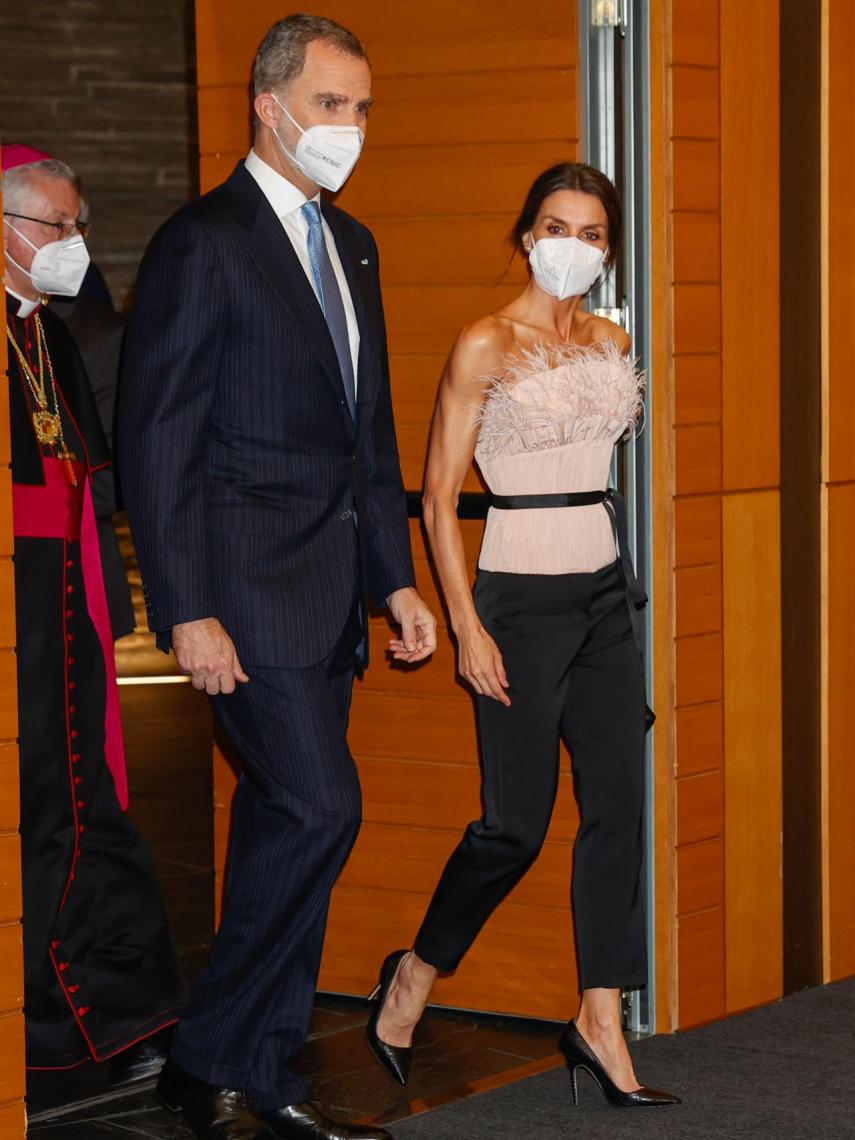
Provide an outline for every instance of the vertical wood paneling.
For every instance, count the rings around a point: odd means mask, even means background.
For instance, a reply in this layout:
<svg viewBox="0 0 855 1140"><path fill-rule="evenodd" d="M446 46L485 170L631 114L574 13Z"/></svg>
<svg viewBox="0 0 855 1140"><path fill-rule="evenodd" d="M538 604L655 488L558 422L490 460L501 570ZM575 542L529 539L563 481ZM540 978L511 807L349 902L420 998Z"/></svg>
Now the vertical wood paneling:
<svg viewBox="0 0 855 1140"><path fill-rule="evenodd" d="M852 143L855 110L855 12L847 0L824 0L822 36L823 103L822 110L822 375L823 397L822 438L822 528L821 551L822 599L821 644L822 666L822 812L823 968L825 982L855 973L855 924L851 915L855 876L855 804L850 724L855 660L851 646L855 614L853 571L855 564L855 457L852 442L855 419L855 400L847 358L850 354L853 290L851 259L855 251L855 227L851 206L855 191L855 160Z"/></svg>
<svg viewBox="0 0 855 1140"><path fill-rule="evenodd" d="M855 773L852 759L852 706L855 689L855 642L852 635L855 612L855 484L828 487L826 494L827 605L826 662L827 738L825 772L825 830L826 981L855 974Z"/></svg>
<svg viewBox="0 0 855 1140"><path fill-rule="evenodd" d="M847 0L825 0L824 135L824 185L826 280L823 303L827 323L824 344L826 359L824 477L827 482L855 481L855 400L851 380L851 341L852 315L855 310L855 275L851 270L855 256L855 214L852 209L852 195L855 188L855 89L855 7Z"/></svg>
<svg viewBox="0 0 855 1140"><path fill-rule="evenodd" d="M731 1003L768 1001L770 975L760 979L737 936L738 925L731 915L731 882L724 891L725 873L742 864L742 879L732 884L734 914L750 908L754 897L768 887L773 900L780 897L779 867L750 861L750 802L729 792L744 777L756 731L763 734L765 771L780 760L780 679L779 548L777 532L765 527L767 545L753 562L737 544L745 537L735 523L750 506L729 503L731 491L778 487L778 59L776 2L764 0L749 9L735 0L672 0L657 6L671 50L664 111L672 168L662 256L674 303L668 343L676 386L668 426L657 441L669 455L676 536L665 599L671 607L676 759L678 899L679 1024L684 1026L722 1016ZM754 840L767 855L780 799L773 780L767 787L771 803ZM752 706L747 691L753 669L765 677L768 699L760 708ZM760 936L767 954L781 953L773 926ZM745 983L730 994L728 985L745 963ZM733 595L744 575L744 595ZM780 821L774 839L779 853ZM660 639L658 654L669 651Z"/></svg>
<svg viewBox="0 0 855 1140"><path fill-rule="evenodd" d="M721 146L722 311L724 382L722 408L723 436L723 484L725 491L780 485L779 255L779 76L777 0L762 0L748 5L739 0L721 0L721 112L723 125Z"/></svg>
<svg viewBox="0 0 855 1140"><path fill-rule="evenodd" d="M673 566L675 562L675 442L673 425L675 416L675 376L673 352L673 275L671 123L671 5L658 2L650 4L651 292L660 302L652 307L651 376L651 423L652 445L651 471L653 544L658 556L652 559L653 689L657 718L654 739L654 868L656 901L655 932L656 1025L660 1032L671 1032L679 1023L676 828L676 782L677 738L674 665L675 611Z"/></svg>
<svg viewBox="0 0 855 1140"><path fill-rule="evenodd" d="M783 985L782 885L781 604L780 486L779 89L778 3L770 0L747 6L736 0L721 0L722 404L723 559L726 912L726 1006L732 1012L780 997ZM744 217L752 217L749 255L741 230Z"/></svg>
<svg viewBox="0 0 855 1140"><path fill-rule="evenodd" d="M498 309L519 291L526 275L518 258L498 285L511 251L505 240L531 181L545 166L576 155L575 3L551 0L525 11L517 5L437 0L429 6L309 0L301 10L332 16L359 34L372 60L374 98L363 157L337 202L371 227L378 241L391 357L393 396L405 484L413 491L421 486L427 432L441 366L459 328L472 318ZM477 753L471 702L455 678L453 648L444 629L436 658L415 672L392 669L383 656L389 629L384 618L371 620L372 666L354 693L350 742L363 779L365 827L332 901L320 986L346 992L364 992L372 986L379 962L392 947L412 940L433 886L465 823L479 814ZM572 1008L576 983L567 900L575 809L566 774L544 858L494 917L458 977L440 984L438 1002L551 1017ZM245 85L253 54L263 33L284 11L270 0L196 0L202 188L227 175L248 147ZM214 758L217 874L222 878L234 773L219 752ZM427 599L437 600L421 529L412 525L418 579ZM470 570L474 569L482 523L464 526ZM695 84L692 96L701 108L708 105L708 86ZM513 69L514 98L508 102L508 68ZM697 181L687 166L687 194ZM402 867L407 868L407 890L401 890ZM466 489L480 489L473 474Z"/></svg>
<svg viewBox="0 0 855 1140"><path fill-rule="evenodd" d="M781 997L783 977L781 850L782 806L780 609L780 498L777 490L724 497L725 716L726 886L727 1009L732 1012Z"/></svg>
<svg viewBox="0 0 855 1140"><path fill-rule="evenodd" d="M17 731L17 692L14 650L15 638L15 604L14 591L10 463L11 459L7 397L3 395L0 416L0 791L3 800L0 810L0 988L0 1139L5 1140L22 1140L25 1134L23 1097L25 1092L24 1043L22 1007L23 977L21 930L21 882L18 828L19 814ZM6 373L7 349L5 336L0 351L0 371Z"/></svg>

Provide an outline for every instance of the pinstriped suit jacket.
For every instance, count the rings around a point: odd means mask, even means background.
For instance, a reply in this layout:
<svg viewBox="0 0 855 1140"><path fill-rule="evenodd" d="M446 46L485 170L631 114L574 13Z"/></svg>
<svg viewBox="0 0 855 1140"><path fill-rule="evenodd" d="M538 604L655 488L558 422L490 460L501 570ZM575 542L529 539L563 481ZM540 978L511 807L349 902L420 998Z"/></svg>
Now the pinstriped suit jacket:
<svg viewBox="0 0 855 1140"><path fill-rule="evenodd" d="M242 663L294 668L322 660L336 643L359 590L379 606L393 590L414 584L407 516L392 415L387 349L375 242L366 228L329 202L322 205L350 286L360 330L357 427L350 416L335 350L321 308L277 216L241 162L227 182L178 211L155 235L142 262L134 311L128 326L119 403L119 450L123 491L142 573L150 628L166 634L177 623L214 615L234 639Z"/></svg>

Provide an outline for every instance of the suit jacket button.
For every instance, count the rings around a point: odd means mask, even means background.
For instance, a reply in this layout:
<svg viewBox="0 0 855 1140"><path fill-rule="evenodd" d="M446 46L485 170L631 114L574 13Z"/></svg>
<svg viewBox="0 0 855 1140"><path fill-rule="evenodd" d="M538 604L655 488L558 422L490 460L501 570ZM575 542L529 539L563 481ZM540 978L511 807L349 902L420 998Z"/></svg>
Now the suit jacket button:
<svg viewBox="0 0 855 1140"><path fill-rule="evenodd" d="M349 509L344 509L340 514L340 518L343 522L349 520L352 516L352 511Z"/></svg>

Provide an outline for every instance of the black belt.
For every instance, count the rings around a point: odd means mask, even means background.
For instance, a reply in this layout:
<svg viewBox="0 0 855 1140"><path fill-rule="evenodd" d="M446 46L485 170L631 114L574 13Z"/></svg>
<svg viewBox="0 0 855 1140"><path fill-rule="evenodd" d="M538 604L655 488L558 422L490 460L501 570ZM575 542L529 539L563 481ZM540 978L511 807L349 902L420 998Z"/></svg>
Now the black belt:
<svg viewBox="0 0 855 1140"><path fill-rule="evenodd" d="M646 606L648 601L646 593L636 576L629 550L626 504L623 495L610 488L604 491L594 491L528 495L490 496L491 507L501 510L562 508L603 504L609 517L617 548L626 591L632 627L639 653L643 655L643 641L638 612ZM647 708L648 729L653 722L654 714Z"/></svg>

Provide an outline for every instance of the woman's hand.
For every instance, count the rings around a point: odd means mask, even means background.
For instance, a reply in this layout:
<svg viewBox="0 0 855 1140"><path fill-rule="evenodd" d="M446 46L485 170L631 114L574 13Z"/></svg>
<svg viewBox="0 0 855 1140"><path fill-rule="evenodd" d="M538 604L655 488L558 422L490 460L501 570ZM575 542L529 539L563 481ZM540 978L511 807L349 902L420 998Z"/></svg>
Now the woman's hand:
<svg viewBox="0 0 855 1140"><path fill-rule="evenodd" d="M458 667L460 673L479 695L490 697L509 707L511 703L506 691L509 685L500 650L495 642L481 625L458 637Z"/></svg>

